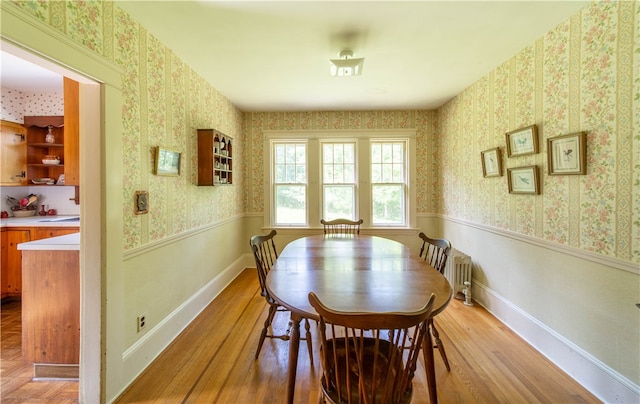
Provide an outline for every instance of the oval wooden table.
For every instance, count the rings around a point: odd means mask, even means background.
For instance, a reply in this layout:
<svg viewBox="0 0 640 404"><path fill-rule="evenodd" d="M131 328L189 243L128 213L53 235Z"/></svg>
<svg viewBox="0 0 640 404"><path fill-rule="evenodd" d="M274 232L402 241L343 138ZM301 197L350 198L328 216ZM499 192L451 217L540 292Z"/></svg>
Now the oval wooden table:
<svg viewBox="0 0 640 404"><path fill-rule="evenodd" d="M451 287L445 277L421 259L406 246L393 240L372 236L321 236L299 238L285 246L268 275L266 285L272 297L291 312L292 327L289 351L287 403L293 403L300 334L300 322L302 318L318 319L318 315L308 301L308 292L313 291L328 306L338 310L376 312L414 311L423 307L432 293L436 295L433 317L445 309L452 297ZM431 403L437 403L431 332L427 334L423 348L430 399Z"/></svg>

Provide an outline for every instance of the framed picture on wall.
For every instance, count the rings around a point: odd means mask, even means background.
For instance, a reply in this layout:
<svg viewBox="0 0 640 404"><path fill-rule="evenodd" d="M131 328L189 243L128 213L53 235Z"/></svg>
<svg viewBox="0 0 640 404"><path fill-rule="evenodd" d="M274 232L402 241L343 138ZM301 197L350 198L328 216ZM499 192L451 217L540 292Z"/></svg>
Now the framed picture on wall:
<svg viewBox="0 0 640 404"><path fill-rule="evenodd" d="M527 127L506 133L507 153L508 157L514 157L518 156L538 153L538 140L537 125L532 125Z"/></svg>
<svg viewBox="0 0 640 404"><path fill-rule="evenodd" d="M547 139L548 169L550 175L582 175L586 174L586 132L580 132Z"/></svg>
<svg viewBox="0 0 640 404"><path fill-rule="evenodd" d="M180 165L181 153L174 151L159 146L156 147L155 160L155 174L161 176L178 176L180 173Z"/></svg>
<svg viewBox="0 0 640 404"><path fill-rule="evenodd" d="M484 178L491 177L496 177L502 175L502 166L500 148L496 147L496 148L489 149L481 152L481 158L483 174Z"/></svg>
<svg viewBox="0 0 640 404"><path fill-rule="evenodd" d="M539 183L538 166L534 165L507 169L508 185L509 194L539 194Z"/></svg>

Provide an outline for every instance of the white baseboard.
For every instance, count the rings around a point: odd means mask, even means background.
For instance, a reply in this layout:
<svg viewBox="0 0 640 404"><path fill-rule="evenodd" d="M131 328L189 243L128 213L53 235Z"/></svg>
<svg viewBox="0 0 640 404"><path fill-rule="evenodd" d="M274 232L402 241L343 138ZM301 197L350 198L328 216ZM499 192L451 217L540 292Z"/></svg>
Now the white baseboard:
<svg viewBox="0 0 640 404"><path fill-rule="evenodd" d="M473 287L473 299L555 364L575 380L605 403L640 403L640 387L548 327L484 285L474 280Z"/></svg>
<svg viewBox="0 0 640 404"><path fill-rule="evenodd" d="M209 304L222 291L246 268L255 265L251 254L246 254L238 259L203 287L158 324L122 354L123 367L129 374L123 379L131 381L120 392L116 397L120 395L157 357Z"/></svg>

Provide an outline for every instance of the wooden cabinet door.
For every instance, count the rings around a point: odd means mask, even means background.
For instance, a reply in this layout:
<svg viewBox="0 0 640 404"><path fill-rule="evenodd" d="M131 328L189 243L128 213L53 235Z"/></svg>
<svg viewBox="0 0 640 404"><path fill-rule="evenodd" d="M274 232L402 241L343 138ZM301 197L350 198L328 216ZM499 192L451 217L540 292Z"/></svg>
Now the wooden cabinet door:
<svg viewBox="0 0 640 404"><path fill-rule="evenodd" d="M80 186L79 151L79 83L66 77L64 79L64 158L65 164L64 168L65 180L65 185Z"/></svg>
<svg viewBox="0 0 640 404"><path fill-rule="evenodd" d="M25 138L26 130L23 125L7 121L1 121L0 132L0 185L5 186L16 186L27 185L26 172L26 140Z"/></svg>
<svg viewBox="0 0 640 404"><path fill-rule="evenodd" d="M0 290L1 298L7 297L7 290L8 274L7 257L8 253L7 236L6 228L2 228L0 231Z"/></svg>
<svg viewBox="0 0 640 404"><path fill-rule="evenodd" d="M20 296L22 289L22 251L17 249L17 245L21 243L30 241L30 231L27 229L8 229L2 234L6 234L6 244L7 248L6 257L6 267L7 271L6 275L7 279L2 289L3 295L10 296Z"/></svg>

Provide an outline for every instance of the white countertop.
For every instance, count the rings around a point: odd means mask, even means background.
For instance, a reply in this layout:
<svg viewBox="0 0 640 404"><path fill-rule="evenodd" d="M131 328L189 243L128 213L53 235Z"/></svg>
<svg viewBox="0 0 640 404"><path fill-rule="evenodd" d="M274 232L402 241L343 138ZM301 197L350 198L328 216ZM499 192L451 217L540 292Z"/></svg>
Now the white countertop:
<svg viewBox="0 0 640 404"><path fill-rule="evenodd" d="M4 219L0 219L0 228L3 227L79 227L80 223L79 216L75 215L67 216L63 215L51 216L43 216L35 215L37 216L18 218L12 217Z"/></svg>
<svg viewBox="0 0 640 404"><path fill-rule="evenodd" d="M54 250L80 250L80 232L71 234L48 238L29 242L21 243L17 245L17 250L45 250L49 251Z"/></svg>

